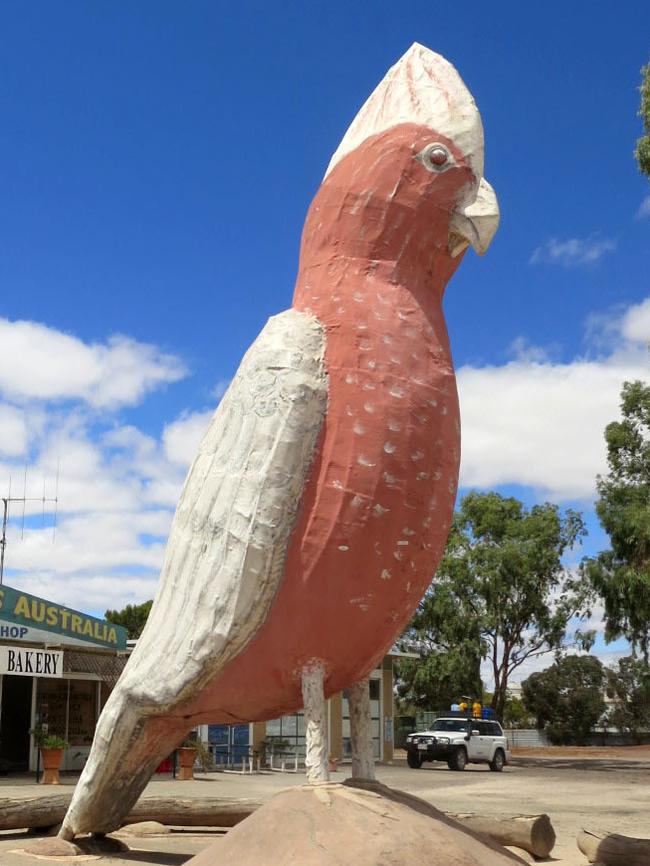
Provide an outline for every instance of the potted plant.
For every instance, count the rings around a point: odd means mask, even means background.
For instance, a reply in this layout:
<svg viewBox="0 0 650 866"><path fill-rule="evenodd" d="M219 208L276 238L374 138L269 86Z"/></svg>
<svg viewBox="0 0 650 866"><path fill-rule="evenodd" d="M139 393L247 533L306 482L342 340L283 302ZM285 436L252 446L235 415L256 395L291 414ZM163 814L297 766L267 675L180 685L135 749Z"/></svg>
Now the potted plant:
<svg viewBox="0 0 650 866"><path fill-rule="evenodd" d="M259 757L260 762L262 767L268 767L273 762L273 757L276 752L280 754L287 751L290 745L288 740L278 736L270 735L263 739L257 744L256 753Z"/></svg>
<svg viewBox="0 0 650 866"><path fill-rule="evenodd" d="M64 753L69 745L63 738L57 735L49 733L42 728L37 728L32 731L36 745L39 747L42 757L44 773L43 772L42 784L60 784L60 778L59 773Z"/></svg>
<svg viewBox="0 0 650 866"><path fill-rule="evenodd" d="M180 781L193 779L193 769L196 762L198 760L203 770L207 772L210 762L210 755L204 743L197 737L189 735L177 749L179 768L177 777Z"/></svg>
<svg viewBox="0 0 650 866"><path fill-rule="evenodd" d="M340 757L331 755L330 754L328 759L329 769L330 772L338 772L338 766L340 761Z"/></svg>

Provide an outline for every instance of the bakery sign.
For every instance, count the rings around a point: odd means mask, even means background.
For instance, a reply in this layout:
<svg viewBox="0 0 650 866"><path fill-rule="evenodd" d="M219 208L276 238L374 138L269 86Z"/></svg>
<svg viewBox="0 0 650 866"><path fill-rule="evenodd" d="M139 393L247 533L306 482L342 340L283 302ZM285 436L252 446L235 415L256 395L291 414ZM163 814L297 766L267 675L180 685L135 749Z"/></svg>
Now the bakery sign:
<svg viewBox="0 0 650 866"><path fill-rule="evenodd" d="M63 673L63 652L53 650L0 646L0 675L8 675L31 676L60 678Z"/></svg>

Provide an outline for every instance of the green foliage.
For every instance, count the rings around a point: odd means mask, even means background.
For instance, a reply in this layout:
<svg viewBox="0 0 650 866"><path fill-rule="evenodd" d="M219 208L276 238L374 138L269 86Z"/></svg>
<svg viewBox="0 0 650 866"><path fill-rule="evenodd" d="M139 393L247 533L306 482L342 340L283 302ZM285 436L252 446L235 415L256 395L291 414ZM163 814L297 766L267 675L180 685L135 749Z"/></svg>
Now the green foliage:
<svg viewBox="0 0 650 866"><path fill-rule="evenodd" d="M213 767L213 758L206 744L200 739L197 731L195 730L189 732L185 738L177 748L190 749L196 752L196 759L205 773Z"/></svg>
<svg viewBox="0 0 650 866"><path fill-rule="evenodd" d="M642 82L640 88L641 97L639 114L642 119L644 128L645 134L637 140L635 155L640 171L650 178L650 63L641 69Z"/></svg>
<svg viewBox="0 0 650 866"><path fill-rule="evenodd" d="M69 748L68 742L63 738L55 734L49 733L41 727L37 727L29 732L34 735L34 740L37 746L41 749L65 750Z"/></svg>
<svg viewBox="0 0 650 866"><path fill-rule="evenodd" d="M482 691L482 683L480 677L480 656L477 652L477 646L464 642L460 647L450 646L446 649L432 648L419 659L400 659L397 665L397 692L398 704L403 711L413 708L427 710L442 710L448 708L463 695L481 697Z"/></svg>
<svg viewBox="0 0 650 866"><path fill-rule="evenodd" d="M607 696L615 702L608 715L608 723L620 730L629 732L636 738L640 732L650 729L650 667L640 659L630 656L619 660L617 669L607 671Z"/></svg>
<svg viewBox="0 0 650 866"><path fill-rule="evenodd" d="M591 731L603 715L605 708L603 693L606 673L597 657L586 655L568 655L558 660L550 667L543 671L535 673L522 683L523 702L526 708L536 717L538 728L545 728L552 742L566 744L570 743L583 744Z"/></svg>
<svg viewBox="0 0 650 866"><path fill-rule="evenodd" d="M154 600L149 600L139 605L128 605L121 610L107 610L104 618L108 621L126 628L128 632L128 639L139 639L146 622Z"/></svg>
<svg viewBox="0 0 650 866"><path fill-rule="evenodd" d="M494 493L471 493L465 497L453 522L445 553L432 586L421 603L406 637L407 644L418 649L423 656L420 675L403 679L407 687L402 694L420 707L425 696L424 684L429 682L429 692L456 698L463 693L478 697L479 659L488 657L492 665L494 692L491 704L500 718L503 714L510 675L529 657L564 646L570 622L588 616L589 590L563 567L560 557L585 534L581 515L569 509L563 516L555 505L546 503L527 510L519 500ZM590 647L594 635L577 630L573 637L580 647ZM440 700L432 700L429 706L440 706ZM448 652L448 661L437 658Z"/></svg>
<svg viewBox="0 0 650 866"><path fill-rule="evenodd" d="M505 702L502 719L504 726L511 728L520 728L527 727L530 723L530 714L522 699L514 696L508 695Z"/></svg>
<svg viewBox="0 0 650 866"><path fill-rule="evenodd" d="M596 510L601 523L610 538L611 549L600 553L597 557L584 560L581 567L583 573L603 600L605 609L606 640L610 641L622 636L630 641L635 652L640 649L647 664L650 647L650 386L640 381L624 383L621 396L622 420L610 423L605 430L609 469L608 477L597 479L598 500Z"/></svg>
<svg viewBox="0 0 650 866"><path fill-rule="evenodd" d="M256 751L262 766L269 767L272 755L276 754L280 755L288 753L291 748L288 740L279 736L270 735L258 742Z"/></svg>

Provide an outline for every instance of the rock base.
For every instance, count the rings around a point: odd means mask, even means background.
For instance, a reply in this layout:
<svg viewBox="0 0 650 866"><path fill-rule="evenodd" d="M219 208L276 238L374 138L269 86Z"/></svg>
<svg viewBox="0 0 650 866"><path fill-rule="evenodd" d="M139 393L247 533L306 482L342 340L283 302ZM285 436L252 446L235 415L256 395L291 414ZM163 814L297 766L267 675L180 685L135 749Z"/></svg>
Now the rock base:
<svg viewBox="0 0 650 866"><path fill-rule="evenodd" d="M330 866L337 863L349 863L357 866L506 866L526 862L489 839L468 830L445 816L425 801L374 782L357 782L349 780L344 784L332 783L305 786L281 792L213 844L189 861L186 866L221 866L235 863L239 866L286 866L291 863L307 866Z"/></svg>
<svg viewBox="0 0 650 866"><path fill-rule="evenodd" d="M118 830L111 834L112 836L143 837L169 834L171 832L170 828L159 822L155 821L142 821L136 823L124 825Z"/></svg>

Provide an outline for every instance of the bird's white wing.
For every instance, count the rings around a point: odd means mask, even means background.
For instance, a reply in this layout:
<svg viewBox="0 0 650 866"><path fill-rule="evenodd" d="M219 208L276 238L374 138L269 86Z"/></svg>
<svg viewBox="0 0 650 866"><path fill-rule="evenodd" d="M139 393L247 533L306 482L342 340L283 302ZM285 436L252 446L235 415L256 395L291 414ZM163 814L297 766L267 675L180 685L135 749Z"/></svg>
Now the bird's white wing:
<svg viewBox="0 0 650 866"><path fill-rule="evenodd" d="M327 381L323 366L324 341L322 328L313 317L291 310L271 318L248 352L215 413L188 474L173 521L156 598L145 629L123 675L124 684L139 701L154 700L156 711L197 691L246 645L264 620L280 580L290 534L315 451L327 404Z"/></svg>
<svg viewBox="0 0 650 866"><path fill-rule="evenodd" d="M271 319L247 354L213 418L188 475L172 526L157 595L144 631L99 719L91 751L60 832L66 838L87 831L108 832L119 825L139 796L160 760L174 749L188 728L179 711L245 646L265 620L282 575L290 535L317 446L327 404L327 380L323 366L324 336L320 324L310 316L291 310Z"/></svg>

